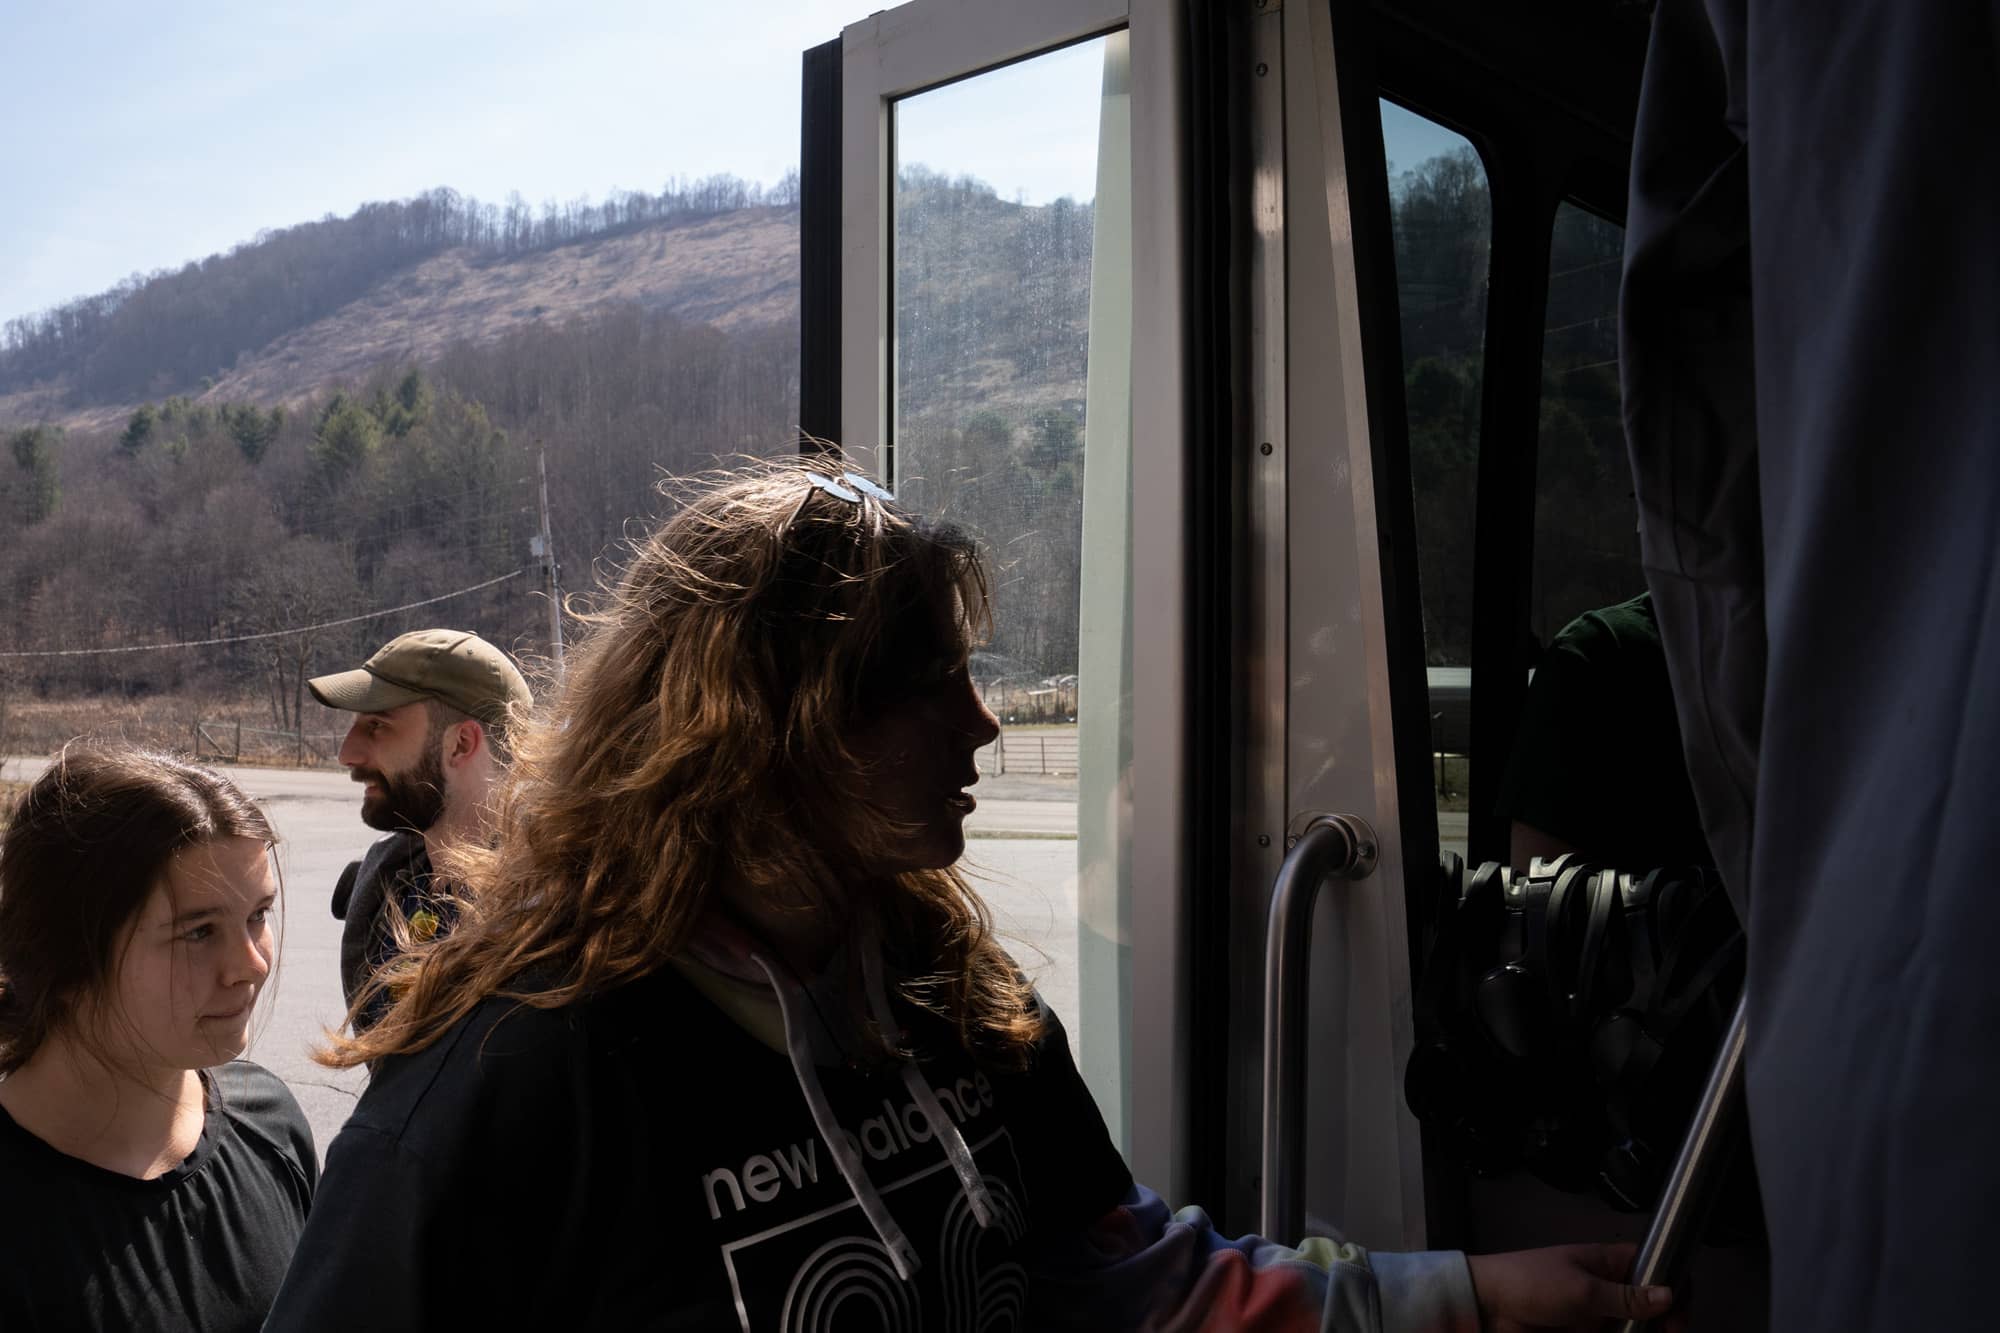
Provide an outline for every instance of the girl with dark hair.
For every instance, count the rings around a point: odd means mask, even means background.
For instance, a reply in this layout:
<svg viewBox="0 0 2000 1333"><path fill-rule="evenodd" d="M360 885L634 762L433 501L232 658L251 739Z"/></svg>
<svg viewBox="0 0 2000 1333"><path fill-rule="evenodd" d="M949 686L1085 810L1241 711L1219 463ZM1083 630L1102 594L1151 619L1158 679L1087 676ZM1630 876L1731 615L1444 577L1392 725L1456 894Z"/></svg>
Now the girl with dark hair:
<svg viewBox="0 0 2000 1333"><path fill-rule="evenodd" d="M1071 1060L1064 1031L993 937L985 906L957 871L978 750L997 730L968 676L968 653L988 621L987 584L971 540L908 514L877 486L824 460L763 464L706 484L638 546L551 703L518 732L494 846L459 849L450 878L467 887L457 931L398 960L375 982L396 998L381 1022L324 1053L330 1065L377 1062L371 1085L331 1150L326 1184L270 1323L273 1329L484 1327L831 1330L1476 1328L1474 1284L1460 1255L1376 1256L1321 1240L1298 1249L1219 1237L1196 1208L1176 1214L1132 1180ZM1565 1323L1628 1293L1587 1270L1617 1257L1590 1250L1498 1257L1480 1283L1496 1317Z"/></svg>
<svg viewBox="0 0 2000 1333"><path fill-rule="evenodd" d="M79 744L68 746L14 804L0 835L0 1328L12 1330L99 1328L258 1329L268 1310L304 1221L318 1169L305 1117L279 1079L238 1057L248 1044L252 1016L275 956L270 918L277 896L271 825L247 796L220 774L157 753Z"/></svg>

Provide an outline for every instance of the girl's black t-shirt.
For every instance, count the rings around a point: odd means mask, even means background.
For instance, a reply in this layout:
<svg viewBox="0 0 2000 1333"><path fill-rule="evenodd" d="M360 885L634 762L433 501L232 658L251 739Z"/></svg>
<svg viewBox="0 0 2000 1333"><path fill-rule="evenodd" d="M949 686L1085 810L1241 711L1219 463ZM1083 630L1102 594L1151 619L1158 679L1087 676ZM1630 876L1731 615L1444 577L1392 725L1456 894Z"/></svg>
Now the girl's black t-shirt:
<svg viewBox="0 0 2000 1333"><path fill-rule="evenodd" d="M959 1181L897 1069L824 1068L818 1071L836 1121L855 1140L872 1184L921 1257L912 1281L901 1281L819 1134L788 1059L751 1037L670 968L576 1005L550 1011L491 999L426 1051L385 1061L329 1153L326 1180L269 1326L273 1330L488 1328L702 1330L978 1329L991 1333L1033 1328L1028 1258L1039 1243L1075 1234L1124 1200L1132 1182L1052 1018L1026 1072L997 1071L968 1058L941 1023L909 1015L921 1072L970 1149L995 1203L995 1225L981 1229L968 1212Z"/></svg>
<svg viewBox="0 0 2000 1333"><path fill-rule="evenodd" d="M317 1162L308 1122L280 1079L257 1065L240 1061L206 1071L211 1103L196 1150L178 1166L153 1180L138 1180L63 1154L24 1129L0 1109L0 1330L13 1333L79 1329L245 1331L258 1330L271 1306L303 1227L317 1178Z"/></svg>

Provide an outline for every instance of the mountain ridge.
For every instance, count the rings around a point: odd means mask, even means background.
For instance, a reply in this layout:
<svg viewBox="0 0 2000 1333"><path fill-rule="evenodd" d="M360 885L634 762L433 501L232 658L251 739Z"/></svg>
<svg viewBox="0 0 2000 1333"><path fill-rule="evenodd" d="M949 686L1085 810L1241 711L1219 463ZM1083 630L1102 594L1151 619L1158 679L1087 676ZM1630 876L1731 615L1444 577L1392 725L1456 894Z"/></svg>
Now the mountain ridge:
<svg viewBox="0 0 2000 1333"><path fill-rule="evenodd" d="M296 405L335 385L356 383L385 362L431 362L454 342L491 342L526 324L567 321L622 302L733 333L795 320L798 285L797 207L754 206L701 216L668 218L513 254L495 254L467 244L451 247L391 270L330 313L296 326L238 357L236 365L185 396L200 403L253 402L266 406ZM78 374L68 373L0 396L0 427L45 422L71 429L102 429L117 424L156 394L106 401L79 401Z"/></svg>

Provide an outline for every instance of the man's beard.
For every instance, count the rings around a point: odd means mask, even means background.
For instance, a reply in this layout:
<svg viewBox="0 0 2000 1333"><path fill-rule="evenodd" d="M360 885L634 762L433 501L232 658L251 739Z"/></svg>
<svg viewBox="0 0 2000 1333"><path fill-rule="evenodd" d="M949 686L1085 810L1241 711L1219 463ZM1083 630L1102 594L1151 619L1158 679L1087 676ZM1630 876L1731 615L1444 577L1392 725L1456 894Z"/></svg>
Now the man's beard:
<svg viewBox="0 0 2000 1333"><path fill-rule="evenodd" d="M387 833L406 829L422 832L433 826L442 814L444 805L444 777L436 740L427 739L422 758L409 769L393 776L378 770L354 770L356 780L372 781L379 785L381 794L364 796L361 815L365 825Z"/></svg>

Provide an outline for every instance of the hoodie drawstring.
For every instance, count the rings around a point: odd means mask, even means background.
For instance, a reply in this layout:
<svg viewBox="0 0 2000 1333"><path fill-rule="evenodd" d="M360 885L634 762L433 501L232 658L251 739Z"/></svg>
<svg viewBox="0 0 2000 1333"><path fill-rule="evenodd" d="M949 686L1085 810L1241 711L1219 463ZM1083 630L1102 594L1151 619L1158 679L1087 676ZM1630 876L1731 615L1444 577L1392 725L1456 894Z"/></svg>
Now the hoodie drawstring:
<svg viewBox="0 0 2000 1333"><path fill-rule="evenodd" d="M995 1211L986 1184L960 1131L947 1116L936 1094L913 1061L901 1061L902 1082L923 1111L954 1170L977 1224L983 1229L993 1226ZM897 1028L887 997L878 951L871 947L863 952L864 977L874 1018L886 1036Z"/></svg>
<svg viewBox="0 0 2000 1333"><path fill-rule="evenodd" d="M788 1055L822 1140L827 1143L843 1178L887 1251L900 1279L910 1281L921 1265L914 1248L874 1188L855 1149L835 1119L817 1075L808 1043L806 1024L797 1009L797 986L789 977L782 978L760 954L751 953L751 960L763 971L777 998L783 1020Z"/></svg>

